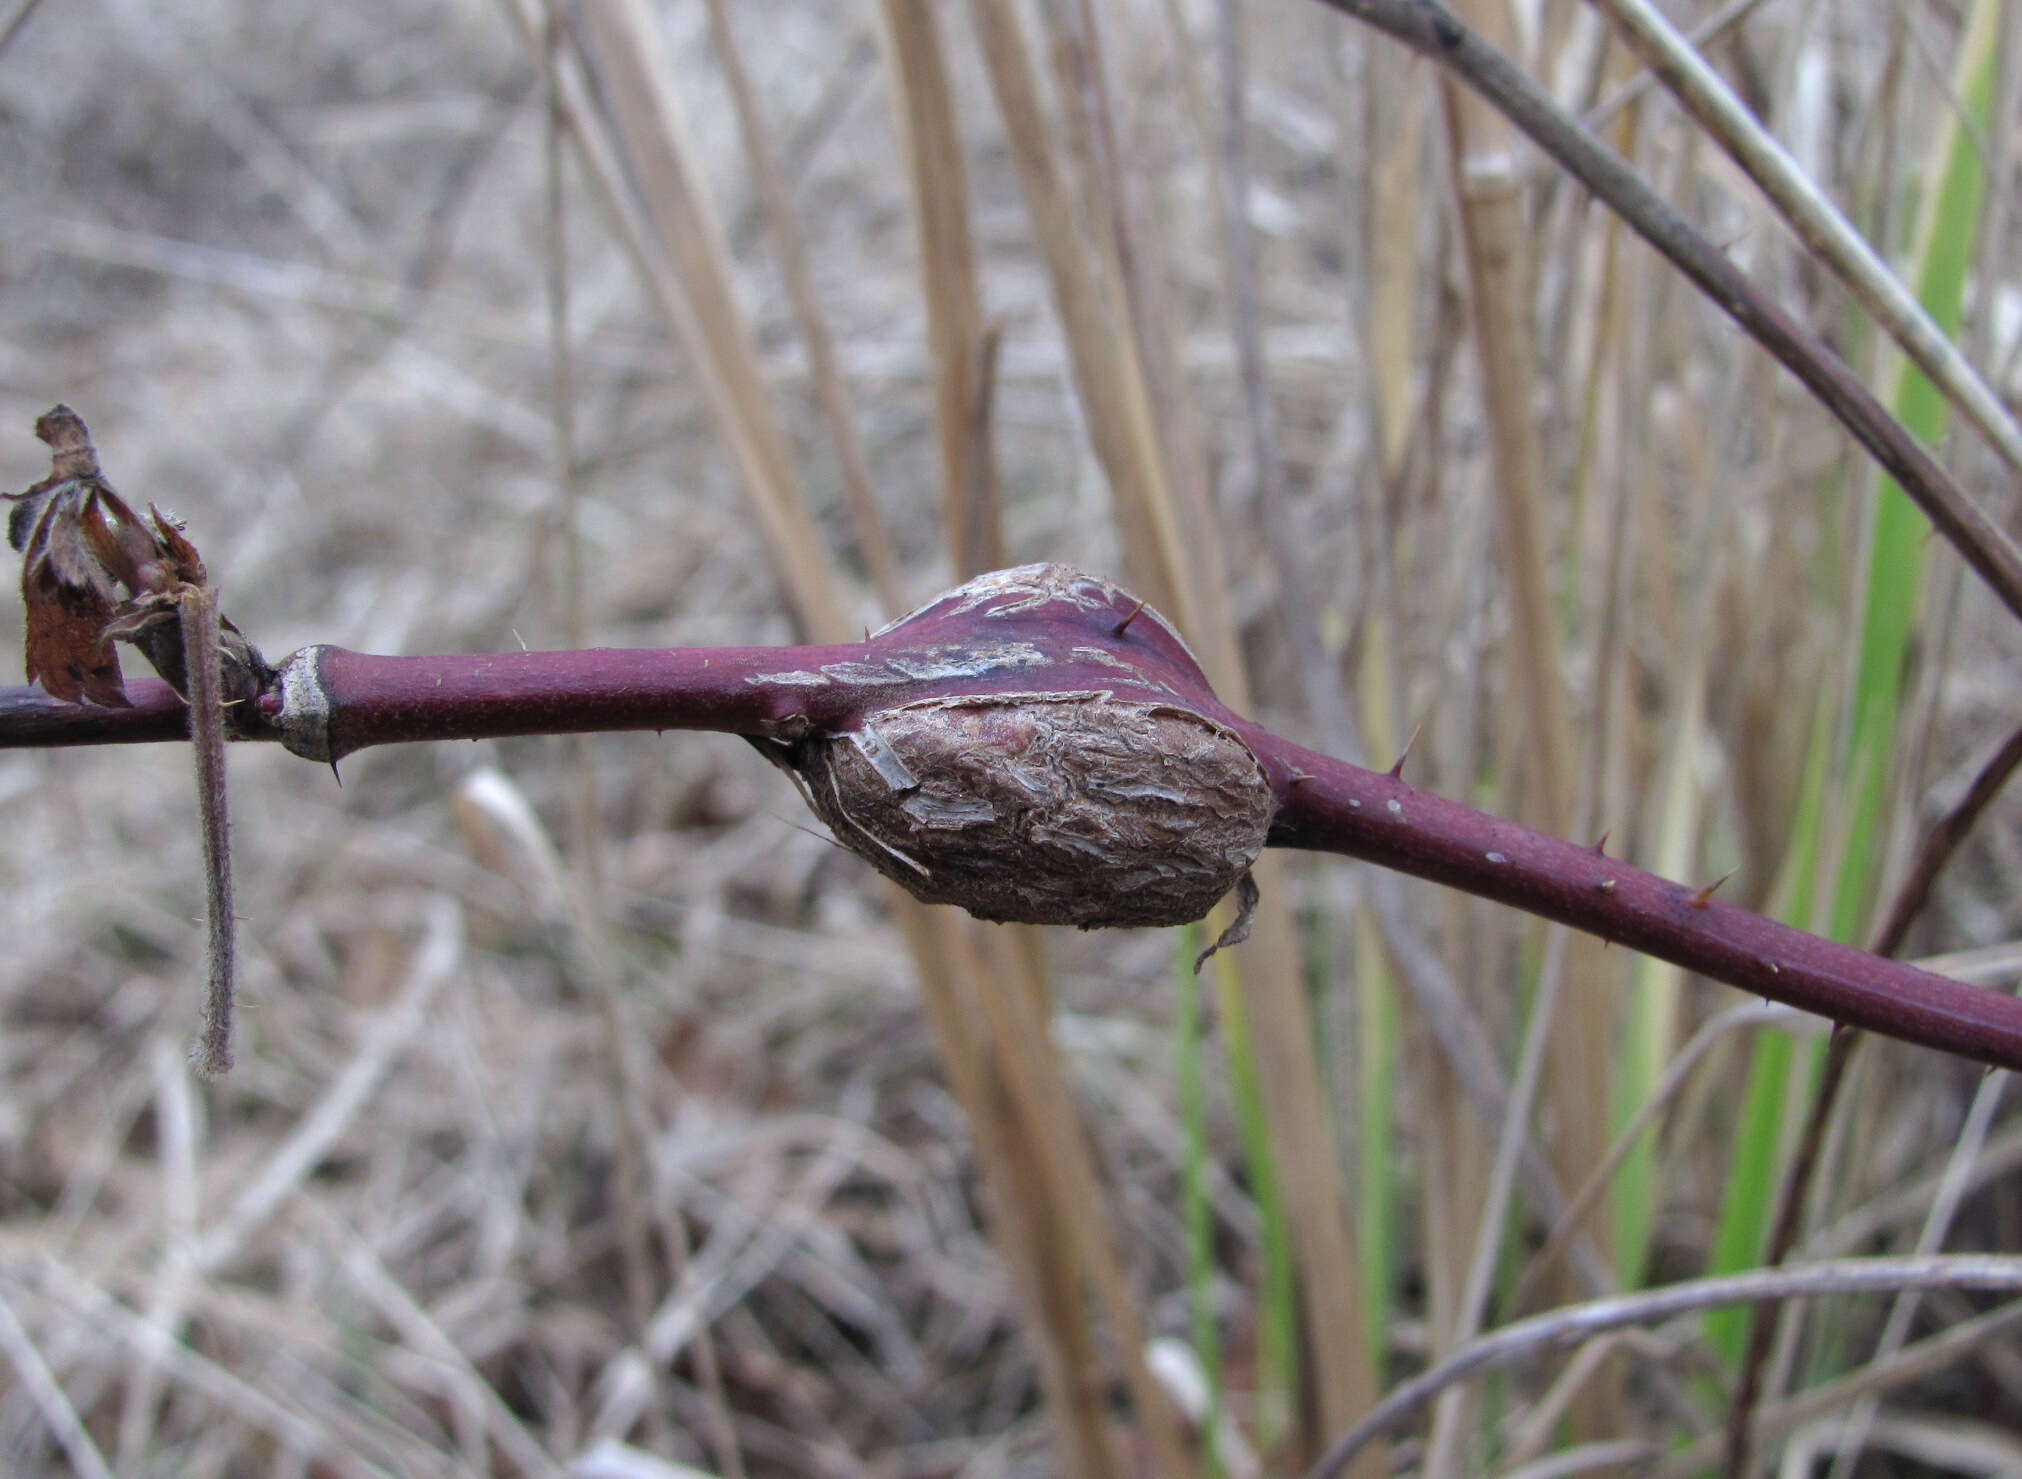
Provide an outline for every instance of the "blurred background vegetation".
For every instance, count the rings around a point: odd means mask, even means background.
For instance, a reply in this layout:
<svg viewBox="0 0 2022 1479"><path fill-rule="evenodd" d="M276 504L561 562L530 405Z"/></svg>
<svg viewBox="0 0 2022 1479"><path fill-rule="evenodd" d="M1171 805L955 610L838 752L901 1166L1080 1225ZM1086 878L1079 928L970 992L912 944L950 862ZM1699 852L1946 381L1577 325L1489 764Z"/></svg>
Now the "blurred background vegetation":
<svg viewBox="0 0 2022 1479"><path fill-rule="evenodd" d="M1393 43L1303 0L937 0L191 5L17 5L0 64L0 487L42 476L32 418L61 399L89 420L113 485L184 515L232 617L274 658L312 640L386 652L781 642L854 636L980 568L1061 559L1117 578L1182 624L1224 698L1298 739L1386 764L1409 742L1413 782L1584 840L1842 939L1866 941L1916 842L2015 723L2015 626L1800 388L1548 162ZM7 756L0 910L0 1464L9 1474L1289 1474L1393 1384L1492 1324L1608 1290L1755 1266L1818 1059L1821 1028L1488 906L1337 862L1272 862L1256 938L1193 980L1190 936L993 929L908 904L826 840L781 776L726 736L625 736L367 751L334 778L262 746L233 756L244 1006L238 1069L199 1087L182 1062L199 995L202 887L186 757L172 748ZM2018 11L1987 0L1766 0L1669 12L2005 395L2017 385ZM2013 472L1889 354L1853 302L1588 8L1562 0L1481 0L1465 13L1846 358L2010 528ZM1744 1339L1745 1313L1604 1340L1465 1389L1358 1473L1706 1472ZM2014 1472L2022 1366L2001 1315L1939 1363L1893 1351L1991 1306L1948 1295L1890 1321L1887 1300L1824 1302L1785 1317L1765 1399L1765 1448L1793 1474L1826 1467L1853 1397L1878 1396L1860 1473ZM1870 1045L1835 1113L1802 1251L2018 1247L2022 1134L1996 1076L1928 1053ZM2022 810L2002 803L1962 851L1910 941L1991 987L2022 977ZM1511 1187L1495 1160L1514 1094L1528 1148Z"/></svg>

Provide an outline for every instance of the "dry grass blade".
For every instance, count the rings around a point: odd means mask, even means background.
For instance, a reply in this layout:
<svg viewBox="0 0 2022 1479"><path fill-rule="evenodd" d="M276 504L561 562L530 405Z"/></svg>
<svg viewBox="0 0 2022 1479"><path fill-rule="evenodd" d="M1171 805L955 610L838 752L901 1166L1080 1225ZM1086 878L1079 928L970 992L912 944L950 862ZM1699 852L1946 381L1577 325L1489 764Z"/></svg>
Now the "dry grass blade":
<svg viewBox="0 0 2022 1479"><path fill-rule="evenodd" d="M367 1237L319 1207L314 1217L336 1265L364 1301L399 1334L400 1338L435 1367L435 1379L454 1393L452 1400L466 1402L482 1414L488 1437L521 1473L541 1479L560 1479L564 1471L543 1449L493 1385L472 1364L453 1339L374 1254Z"/></svg>
<svg viewBox="0 0 2022 1479"><path fill-rule="evenodd" d="M887 55L895 127L906 166L931 355L935 429L940 451L943 518L958 578L964 578L1007 564L994 460L978 411L988 403L992 341L980 309L966 170L933 0L884 0L880 33Z"/></svg>
<svg viewBox="0 0 2022 1479"><path fill-rule="evenodd" d="M980 953L963 962L966 976L976 985L976 1001L999 1049L997 1060L1016 1106L1016 1120L1038 1154L1058 1191L1062 1230L1075 1242L1078 1261L1090 1276L1119 1346L1119 1357L1155 1471L1182 1479L1197 1472L1172 1397L1153 1379L1146 1361L1150 1343L1112 1239L1105 1199L1073 1112L1073 1099L1050 1041L1038 979L1016 931L988 931Z"/></svg>
<svg viewBox="0 0 2022 1479"><path fill-rule="evenodd" d="M1180 519L1161 451L1147 377L1109 251L1091 250L1044 116L1028 45L1015 8L977 0L972 13L1059 315L1091 440L1110 482L1131 579L1142 594L1200 644L1209 677L1224 700L1241 705L1249 693L1230 628L1204 625L1200 555L1179 538ZM1255 1045L1268 1116L1279 1139L1285 1188L1315 1348L1315 1379L1323 1422L1336 1427L1368 1404L1377 1389L1360 1329L1354 1245L1346 1224L1339 1166L1312 1041L1282 867L1265 858L1255 873L1264 898L1243 962L1244 981L1255 1002Z"/></svg>
<svg viewBox="0 0 2022 1479"><path fill-rule="evenodd" d="M1469 302L1491 444L1501 572L1509 591L1516 677L1524 719L1520 748L1527 758L1528 797L1517 809L1564 836L1575 828L1575 746L1551 590L1542 503L1543 457L1532 409L1537 367L1529 329L1530 283L1514 133L1492 110L1443 76L1441 91L1469 288ZM1547 1030L1548 1115L1558 1129L1550 1150L1562 1184L1576 1184L1606 1152L1606 1125L1592 1107L1611 1102L1612 1029L1617 1003L1599 942L1584 938L1568 946L1563 997ZM1593 1437L1612 1424L1603 1388L1581 1411ZM1502 8L1491 0L1465 7L1479 25L1502 28ZM1611 1240L1605 1222L1594 1231L1605 1254Z"/></svg>
<svg viewBox="0 0 2022 1479"><path fill-rule="evenodd" d="M1978 427L2011 468L2022 473L2022 432L1995 392L1844 215L1700 54L1649 0L1592 0L1615 24L1652 71L1754 181L1817 260L1825 262L1933 383ZM1975 24L1993 24L1999 7L1981 6Z"/></svg>
<svg viewBox="0 0 2022 1479"><path fill-rule="evenodd" d="M565 67L560 83L573 135L583 147L590 170L676 338L689 353L736 459L782 583L806 631L817 640L840 640L848 633L832 571L799 486L761 375L748 327L740 315L723 240L697 167L682 115L658 63L662 49L653 17L635 0L589 6L585 19L595 40L600 79L613 103L612 134L606 138L579 76ZM538 46L543 27L529 0L507 0L529 46ZM627 179L638 180L644 215L631 206ZM623 147L623 165L614 157L613 144Z"/></svg>
<svg viewBox="0 0 2022 1479"><path fill-rule="evenodd" d="M1187 567L1160 459L1147 386L1111 281L1087 249L1072 194L1053 147L1024 30L1015 8L976 0L972 15L1045 264L1092 442L1111 485L1132 587L1187 632L1194 631L1195 594L1174 576Z"/></svg>
<svg viewBox="0 0 2022 1479"><path fill-rule="evenodd" d="M644 60L658 52L650 20L636 4L592 11L629 169L620 168L607 141L600 146L582 102L581 80L562 74L574 132L640 268L679 338L689 345L741 464L754 507L770 538L787 587L810 632L832 640L848 634L835 589L757 374L748 330L737 318L719 235L713 230L674 100ZM1063 1416L1063 1438L1077 1472L1092 1476L1112 1472L1098 1415L1089 1405L1095 1386L1076 1269L1055 1235L1058 1219L1083 1214L1053 1188L1054 1167L1017 1151L1024 1132L985 1133L1005 1112L981 1043L961 1022L964 1009L954 1005L962 974L946 970L948 940L933 913L893 892L893 905L913 950L948 1071L993 1174L1000 1220L1013 1208L1032 1208L1033 1226L1007 1229L1004 1252L1025 1280L1027 1310L1036 1317L1054 1411ZM642 232L643 221L627 207L623 179L637 176L673 242L672 276Z"/></svg>
<svg viewBox="0 0 2022 1479"><path fill-rule="evenodd" d="M1438 0L1320 0L1380 29L1462 78L1615 211L1799 379L1897 481L2010 611L2022 617L2022 555L2007 534L1884 407L1822 341L1769 299L1755 283L1658 196L1636 172L1563 111L1542 89Z"/></svg>
<svg viewBox="0 0 2022 1479"><path fill-rule="evenodd" d="M109 1342L159 1359L179 1389L208 1401L229 1419L285 1450L320 1460L348 1479L381 1479L399 1460L382 1434L361 1425L333 1432L294 1403L294 1395L272 1392L261 1385L258 1371L250 1379L203 1355L143 1317L62 1262L44 1258L30 1271L8 1271L17 1292L32 1284L51 1306L60 1306L98 1342ZM431 1464L423 1473L441 1470Z"/></svg>
<svg viewBox="0 0 2022 1479"><path fill-rule="evenodd" d="M28 1393L81 1479L112 1479L112 1472L64 1392L62 1387L17 1317L4 1292L0 1290L0 1347L10 1360L23 1389Z"/></svg>
<svg viewBox="0 0 2022 1479"><path fill-rule="evenodd" d="M855 543L873 587L887 612L905 609L894 546L877 503L850 396L818 298L786 182L781 177L755 89L743 60L726 0L709 0L707 9L711 36L730 90L753 179L806 350L817 399L833 443L843 481ZM1000 552L986 569L1005 563Z"/></svg>
<svg viewBox="0 0 2022 1479"><path fill-rule="evenodd" d="M1032 1329L1043 1393L1067 1471L1081 1479L1099 1479L1124 1472L1112 1445L1097 1357L1087 1327L1082 1266L1074 1240L1065 1233L1064 1220L1076 1214L1059 1203L1038 1146L1026 1137L973 996L999 988L977 979L973 927L949 910L919 906L896 891L900 923L920 964L923 1004L934 1033L942 1066L974 1134L991 1201L993 1236L1003 1253Z"/></svg>

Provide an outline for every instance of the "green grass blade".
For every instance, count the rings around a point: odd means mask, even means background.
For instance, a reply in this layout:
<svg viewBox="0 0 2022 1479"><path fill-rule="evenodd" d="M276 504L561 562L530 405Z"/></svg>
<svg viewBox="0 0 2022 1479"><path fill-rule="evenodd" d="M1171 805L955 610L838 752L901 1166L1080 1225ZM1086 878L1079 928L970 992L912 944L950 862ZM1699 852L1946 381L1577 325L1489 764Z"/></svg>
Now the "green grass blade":
<svg viewBox="0 0 2022 1479"><path fill-rule="evenodd" d="M1240 983L1227 951L1214 957L1217 997L1232 1100L1262 1226L1263 1264L1258 1304L1256 1422L1259 1445L1267 1456L1292 1432L1298 1405L1298 1304L1290 1233Z"/></svg>
<svg viewBox="0 0 2022 1479"><path fill-rule="evenodd" d="M1892 481L1883 480L1869 523L1867 584L1849 730L1834 804L1845 819L1845 840L1833 884L1827 932L1838 940L1856 942L1865 932L1886 836L1886 816L1906 664L1917 618L1929 524ZM1945 333L1957 333L1981 205L1983 165L1973 141L1990 114L1999 3L1979 0L1963 35L1954 83L1966 116L1953 116L1936 145L1935 189L1922 202L1909 265L1919 299ZM1759 1038L1747 1086L1709 1272L1730 1273L1760 1262L1781 1178L1786 1091L1791 1079L1794 1045L1783 1033L1765 1033ZM1824 709L1813 738L1779 914L1792 923L1808 924L1817 878L1826 786ZM1933 444L1945 434L1948 404L1921 374L1904 364L1898 368L1892 399L1894 412L1913 433ZM1747 1325L1746 1312L1735 1310L1708 1316L1707 1337L1730 1361L1738 1361Z"/></svg>
<svg viewBox="0 0 2022 1479"><path fill-rule="evenodd" d="M1210 1434L1218 1433L1223 1417L1224 1374L1214 1304L1215 1261L1211 1205L1208 1192L1209 1158L1200 983L1192 965L1200 948L1200 926L1194 923L1176 932L1174 973L1177 990L1178 1082L1183 1128L1182 1194L1194 1352L1208 1385L1209 1403L1203 1430ZM1201 1446L1205 1479L1220 1479L1219 1445L1211 1440Z"/></svg>
<svg viewBox="0 0 2022 1479"><path fill-rule="evenodd" d="M1732 1273L1760 1264L1779 1188L1787 1096L1795 1045L1789 1034L1765 1029L1757 1037L1733 1137L1733 1147L1708 1268L1709 1275ZM1772 911L1787 923L1809 926L1817 887L1831 744L1831 707L1823 693L1813 716L1812 733L1790 844ZM1704 1321L1708 1342L1732 1364L1740 1360L1750 1317L1744 1308L1711 1312Z"/></svg>
<svg viewBox="0 0 2022 1479"><path fill-rule="evenodd" d="M1355 932L1357 1015L1357 1055L1358 1176L1357 1235L1361 1258L1365 1334L1374 1367L1381 1375L1389 1327L1395 1180L1392 1113L1397 1059L1401 1049L1395 986L1373 922L1365 913Z"/></svg>
<svg viewBox="0 0 2022 1479"><path fill-rule="evenodd" d="M1873 900L1876 865L1886 834L1884 817L1906 661L1916 622L1929 530L1928 522L1894 482L1884 479L1871 516L1867 589L1845 775L1861 778L1848 800L1852 819L1829 926L1833 938L1851 941L1862 931ZM1975 139L1989 124L2000 5L1993 0L1980 0L1963 38L1954 80L1965 116L1953 115L1939 142L1931 175L1938 183L1920 205L1910 267L1916 294L1939 327L1950 336L1958 331L1981 206L1984 166ZM1919 438L1933 445L1944 436L1950 406L1923 374L1899 361L1892 400L1893 413Z"/></svg>

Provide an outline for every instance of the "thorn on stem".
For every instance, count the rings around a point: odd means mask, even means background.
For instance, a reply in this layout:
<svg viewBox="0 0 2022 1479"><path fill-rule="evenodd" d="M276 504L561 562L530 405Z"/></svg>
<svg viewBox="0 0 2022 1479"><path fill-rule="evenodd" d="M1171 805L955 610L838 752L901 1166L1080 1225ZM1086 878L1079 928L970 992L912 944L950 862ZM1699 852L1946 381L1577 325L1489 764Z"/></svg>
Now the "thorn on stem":
<svg viewBox="0 0 2022 1479"><path fill-rule="evenodd" d="M1731 870L1692 896L1690 906L1696 909L1705 909L1709 907L1714 893L1727 881L1732 877L1735 870Z"/></svg>
<svg viewBox="0 0 2022 1479"><path fill-rule="evenodd" d="M1401 779L1402 770L1422 731L1423 721L1421 720L1414 728L1411 735L1402 751L1388 773L1392 778Z"/></svg>
<svg viewBox="0 0 2022 1479"><path fill-rule="evenodd" d="M1286 783L1289 788L1309 783L1314 779L1313 775L1300 769L1294 768L1289 772Z"/></svg>
<svg viewBox="0 0 2022 1479"><path fill-rule="evenodd" d="M1112 636L1121 637L1125 635L1129 627L1136 618L1145 608L1148 601L1140 598L1132 609L1113 629Z"/></svg>
<svg viewBox="0 0 2022 1479"><path fill-rule="evenodd" d="M1605 856L1605 848L1610 835L1609 831L1604 830L1600 837L1593 846L1593 852L1598 856Z"/></svg>

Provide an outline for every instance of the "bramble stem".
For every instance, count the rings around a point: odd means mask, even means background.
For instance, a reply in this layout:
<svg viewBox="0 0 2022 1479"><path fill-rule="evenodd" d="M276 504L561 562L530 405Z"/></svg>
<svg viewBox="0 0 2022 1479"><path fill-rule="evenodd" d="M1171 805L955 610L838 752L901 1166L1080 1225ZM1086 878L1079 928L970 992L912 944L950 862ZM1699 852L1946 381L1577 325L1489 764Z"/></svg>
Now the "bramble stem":
<svg viewBox="0 0 2022 1479"><path fill-rule="evenodd" d="M867 642L809 647L516 653L470 656L384 657L314 646L285 660L269 690L231 712L238 737L278 739L296 754L328 761L378 743L604 730L707 729L772 741L798 769L802 743L853 735L905 807L930 800L870 727L902 707L940 698L1004 709L1097 697L1160 711L1187 710L1236 733L1261 765L1270 793L1268 845L1335 852L1439 882L1569 925L1801 1010L1994 1065L2022 1069L2022 1002L1792 929L1601 854L1297 746L1232 713L1212 696L1190 654L1161 618L1109 584L1058 567L1031 567L980 578ZM0 747L168 739L185 732L180 703L164 685L134 683L129 710L70 706L22 690L0 691ZM1090 886L1116 887L1100 854L1085 863ZM990 742L1020 743L1015 723Z"/></svg>
<svg viewBox="0 0 2022 1479"><path fill-rule="evenodd" d="M0 687L0 749L61 747L154 742L188 738L188 708L181 696L166 682L159 679L128 679L124 685L128 706L117 708L61 701L35 686Z"/></svg>
<svg viewBox="0 0 2022 1479"><path fill-rule="evenodd" d="M1964 984L1801 931L1713 899L1706 890L1670 881L1604 855L1417 789L1394 777L1349 766L1250 727L1244 736L1266 764L1282 802L1269 839L1275 845L1340 853L1423 877L1587 931L1725 983L1827 1018L2004 1067L2022 1066L2022 1000Z"/></svg>

